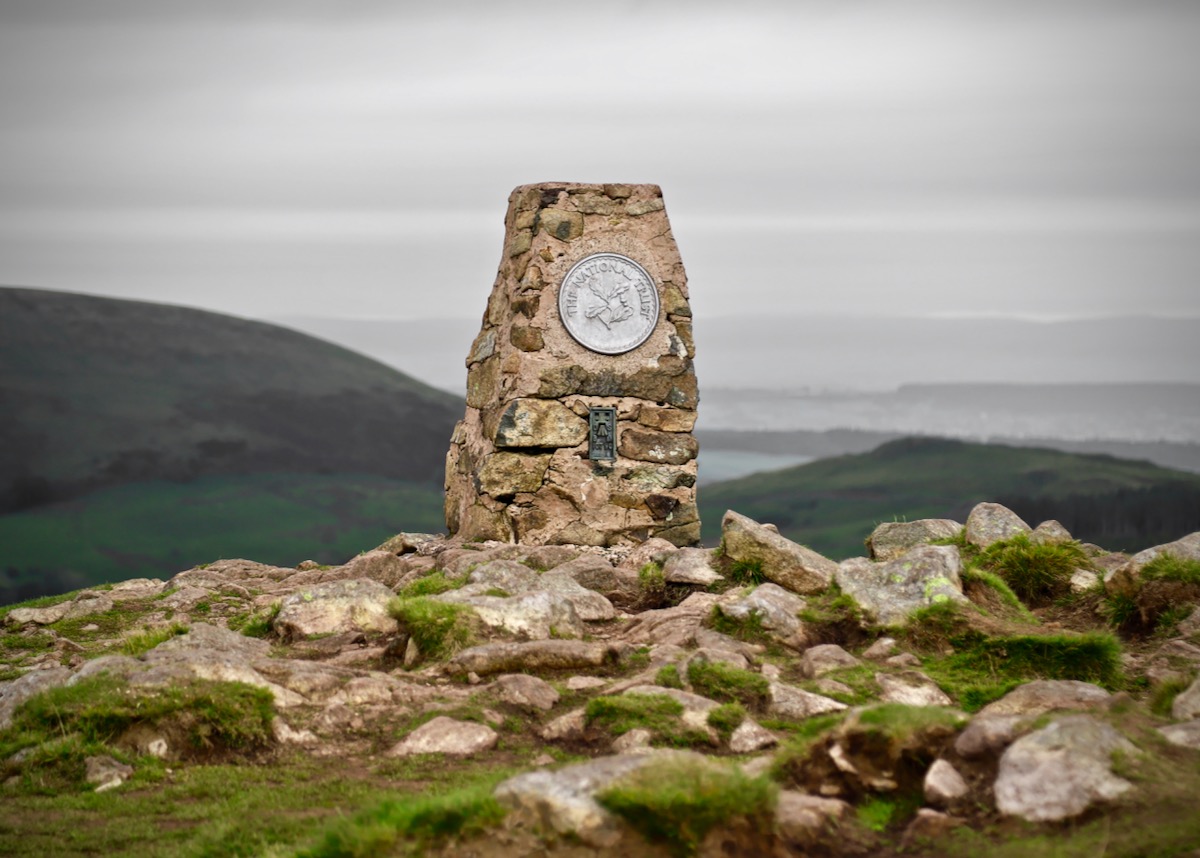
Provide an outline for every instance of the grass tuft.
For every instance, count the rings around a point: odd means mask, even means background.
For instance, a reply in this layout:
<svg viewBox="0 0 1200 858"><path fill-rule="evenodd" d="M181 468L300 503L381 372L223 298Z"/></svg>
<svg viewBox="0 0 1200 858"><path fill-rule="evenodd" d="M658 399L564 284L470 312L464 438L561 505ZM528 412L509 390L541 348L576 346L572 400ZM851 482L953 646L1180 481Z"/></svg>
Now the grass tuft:
<svg viewBox="0 0 1200 858"><path fill-rule="evenodd" d="M1028 605L1043 605L1068 591L1070 578L1076 569L1091 566L1087 556L1078 542L1048 543L1033 543L1027 534L1019 534L1011 538L994 543L980 554L977 561L982 569L996 573L1005 580L1015 595Z"/></svg>
<svg viewBox="0 0 1200 858"><path fill-rule="evenodd" d="M758 823L762 830L768 830L777 794L775 786L765 779L749 778L736 767L724 766L701 759L672 761L644 766L598 794L597 799L603 806L624 819L651 841L664 844L674 856L687 856L695 854L707 833L715 827L739 818Z"/></svg>
<svg viewBox="0 0 1200 858"><path fill-rule="evenodd" d="M729 560L727 577L737 584L746 585L757 585L762 583L766 580L761 559L755 558L747 560Z"/></svg>
<svg viewBox="0 0 1200 858"><path fill-rule="evenodd" d="M422 656L429 658L446 658L470 644L475 636L475 614L468 606L437 601L423 595L411 598L395 598L389 605L389 613L400 622L403 630L416 642Z"/></svg>
<svg viewBox="0 0 1200 858"><path fill-rule="evenodd" d="M122 649L126 655L136 657L145 653L162 643L188 631L188 626L173 622L170 626L147 630L129 637L123 642Z"/></svg>
<svg viewBox="0 0 1200 858"><path fill-rule="evenodd" d="M706 719L707 724L719 734L723 740L727 741L733 732L745 721L747 713L744 707L738 703L727 703L710 710Z"/></svg>
<svg viewBox="0 0 1200 858"><path fill-rule="evenodd" d="M1182 558L1168 552L1161 552L1141 568L1140 573L1143 580L1167 580L1187 584L1200 585L1200 561Z"/></svg>
<svg viewBox="0 0 1200 858"><path fill-rule="evenodd" d="M408 584L399 591L398 595L402 598L411 598L435 595L460 588L466 584L467 576L447 577L442 570L433 570L431 573Z"/></svg>
<svg viewBox="0 0 1200 858"><path fill-rule="evenodd" d="M756 673L719 662L709 662L694 660L688 666L688 681L697 693L718 701L740 703L751 709L758 710L765 706L769 697L769 683L764 677Z"/></svg>
<svg viewBox="0 0 1200 858"><path fill-rule="evenodd" d="M585 712L586 723L596 725L614 736L620 736L634 729L641 728L664 734L673 732L678 728L679 718L684 710L682 704L668 696L657 694L625 694L597 697L588 702Z"/></svg>
<svg viewBox="0 0 1200 858"><path fill-rule="evenodd" d="M669 664L660 668L656 675L655 682L659 686L678 689L683 689L683 684L677 666L673 664Z"/></svg>

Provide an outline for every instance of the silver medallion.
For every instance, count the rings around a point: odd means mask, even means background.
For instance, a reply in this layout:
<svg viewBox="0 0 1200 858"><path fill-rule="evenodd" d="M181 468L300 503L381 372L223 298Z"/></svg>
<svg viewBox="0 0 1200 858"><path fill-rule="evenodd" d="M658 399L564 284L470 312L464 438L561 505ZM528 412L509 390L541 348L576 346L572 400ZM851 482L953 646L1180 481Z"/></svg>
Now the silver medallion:
<svg viewBox="0 0 1200 858"><path fill-rule="evenodd" d="M645 269L633 260L620 254L604 252L587 256L572 267L561 283L558 295L559 315L565 327L574 339L586 348L597 353L614 355L630 351L646 341L657 325L660 307L658 291L652 279Z"/></svg>

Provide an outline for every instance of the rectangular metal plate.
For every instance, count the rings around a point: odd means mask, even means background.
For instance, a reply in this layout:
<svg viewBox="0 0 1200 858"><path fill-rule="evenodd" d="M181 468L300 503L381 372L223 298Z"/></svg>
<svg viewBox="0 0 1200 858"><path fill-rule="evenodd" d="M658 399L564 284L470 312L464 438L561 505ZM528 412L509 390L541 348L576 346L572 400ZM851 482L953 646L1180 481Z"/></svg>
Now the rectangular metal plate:
<svg viewBox="0 0 1200 858"><path fill-rule="evenodd" d="M589 460L608 461L615 460L616 438L616 409L611 407L591 407L589 411L589 443L588 456Z"/></svg>

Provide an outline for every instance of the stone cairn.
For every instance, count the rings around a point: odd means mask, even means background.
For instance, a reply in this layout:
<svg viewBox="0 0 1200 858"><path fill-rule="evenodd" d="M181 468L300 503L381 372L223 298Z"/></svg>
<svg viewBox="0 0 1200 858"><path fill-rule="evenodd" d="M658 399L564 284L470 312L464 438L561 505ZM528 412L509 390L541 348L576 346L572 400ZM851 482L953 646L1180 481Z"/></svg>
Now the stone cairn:
<svg viewBox="0 0 1200 858"><path fill-rule="evenodd" d="M660 189L654 185L544 183L517 187L509 197L502 257L480 331L469 352L465 417L456 426L447 458L445 513L449 534L463 540L604 546L633 545L658 536L680 546L697 544L701 532L695 497L697 443L692 435L698 400L691 317L684 269L670 229Z"/></svg>

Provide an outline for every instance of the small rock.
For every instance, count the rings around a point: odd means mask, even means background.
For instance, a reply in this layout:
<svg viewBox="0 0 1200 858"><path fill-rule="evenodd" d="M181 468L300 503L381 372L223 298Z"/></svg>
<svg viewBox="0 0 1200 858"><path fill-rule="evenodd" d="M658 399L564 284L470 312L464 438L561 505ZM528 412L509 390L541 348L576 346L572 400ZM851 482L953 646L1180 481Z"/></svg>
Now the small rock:
<svg viewBox="0 0 1200 858"><path fill-rule="evenodd" d="M567 713L552 720L543 727L539 734L544 741L553 741L574 740L582 737L586 724L586 716L585 709L581 708Z"/></svg>
<svg viewBox="0 0 1200 858"><path fill-rule="evenodd" d="M276 740L282 744L314 744L319 741L318 737L311 731L307 729L296 730L277 716L272 722L272 731Z"/></svg>
<svg viewBox="0 0 1200 858"><path fill-rule="evenodd" d="M85 759L86 772L85 777L86 782L95 785L95 792L103 792L120 786L132 776L134 769L130 766L119 762L107 755L89 757Z"/></svg>
<svg viewBox="0 0 1200 858"><path fill-rule="evenodd" d="M862 653L863 658L870 660L881 661L890 657L895 653L897 646L897 642L894 638L888 637L882 637L877 640Z"/></svg>
<svg viewBox="0 0 1200 858"><path fill-rule="evenodd" d="M1188 721L1200 717L1200 676L1198 676L1187 689L1177 695L1172 706L1172 717L1178 721Z"/></svg>
<svg viewBox="0 0 1200 858"><path fill-rule="evenodd" d="M774 583L763 583L739 600L731 602L718 602L717 608L724 616L745 622L752 616L756 617L762 628L780 640L802 645L804 641L803 625L796 615L807 606L805 600Z"/></svg>
<svg viewBox="0 0 1200 858"><path fill-rule="evenodd" d="M818 715L847 709L846 705L835 700L790 686L772 682L769 686L770 701L767 711L774 717L796 720L802 720Z"/></svg>
<svg viewBox="0 0 1200 858"><path fill-rule="evenodd" d="M735 561L760 563L764 575L769 580L793 592L803 595L823 592L832 580L837 568L835 562L783 537L751 519L729 510L722 519L722 535L726 556Z"/></svg>
<svg viewBox="0 0 1200 858"><path fill-rule="evenodd" d="M842 669L858 666L861 662L841 647L835 644L825 644L808 648L803 654L800 661L801 674L807 678L816 678L828 673Z"/></svg>
<svg viewBox="0 0 1200 858"><path fill-rule="evenodd" d="M878 525L865 542L872 560L887 561L898 558L913 548L936 540L954 537L961 531L963 526L958 522L946 519L926 519L909 522L886 522Z"/></svg>
<svg viewBox="0 0 1200 858"><path fill-rule="evenodd" d="M953 704L952 700L931 680L919 673L912 672L899 675L876 673L875 679L882 692L880 696L882 701L913 706L948 706Z"/></svg>
<svg viewBox="0 0 1200 858"><path fill-rule="evenodd" d="M57 622L64 618L70 606L70 602L62 602L57 604L43 607L27 608L16 608L8 612L5 618L5 622L12 625L26 625L30 624L47 625Z"/></svg>
<svg viewBox="0 0 1200 858"><path fill-rule="evenodd" d="M980 503L973 508L966 521L965 534L967 542L981 548L985 548L998 541L1009 539L1020 534L1028 534L1032 531L1028 524L1008 508L996 503Z"/></svg>
<svg viewBox="0 0 1200 858"><path fill-rule="evenodd" d="M1112 755L1116 751L1134 755L1138 750L1113 728L1086 715L1063 717L1046 727L1019 739L1006 750L1000 761L999 771L994 787L997 809L1005 815L1016 816L1032 822L1057 821L1077 816L1098 802L1114 800L1133 788L1130 783L1112 773Z"/></svg>
<svg viewBox="0 0 1200 858"><path fill-rule="evenodd" d="M997 755L1015 740L1020 732L1020 725L1027 719L1023 716L994 714L990 715L977 714L963 731L956 739L954 747L956 752L965 759L974 759L991 755Z"/></svg>
<svg viewBox="0 0 1200 858"><path fill-rule="evenodd" d="M1093 684L1074 680L1037 680L1022 685L981 709L976 718L997 715L1037 715L1056 710L1083 710L1105 708L1111 703L1112 694Z"/></svg>
<svg viewBox="0 0 1200 858"><path fill-rule="evenodd" d="M488 726L472 722L459 721L445 716L438 716L410 733L388 752L387 756L407 756L416 754L439 753L454 756L468 756L493 748L498 741L499 735Z"/></svg>
<svg viewBox="0 0 1200 858"><path fill-rule="evenodd" d="M1073 573L1070 579L1070 588L1072 593L1077 594L1082 594L1096 587L1100 582L1100 578L1096 573L1089 570L1081 569L1076 569Z"/></svg>
<svg viewBox="0 0 1200 858"><path fill-rule="evenodd" d="M939 546L923 545L912 549L900 557L883 563L874 563L864 558L852 558L839 564L835 577L839 587L882 625L902 625L915 610L946 601L963 603L967 601L962 592L960 555L956 546Z"/></svg>
<svg viewBox="0 0 1200 858"><path fill-rule="evenodd" d="M815 680L816 689L825 695L834 694L839 694L847 696L852 696L856 693L851 687L843 683L828 677L822 677Z"/></svg>
<svg viewBox="0 0 1200 858"><path fill-rule="evenodd" d="M649 730L642 728L635 728L616 738L611 745L614 753L627 753L642 749L649 748L654 734Z"/></svg>
<svg viewBox="0 0 1200 858"><path fill-rule="evenodd" d="M835 831L839 823L849 818L851 814L851 806L842 800L809 795L791 790L779 791L775 814L776 826L783 838L791 845L802 849L815 846L828 838L831 831Z"/></svg>
<svg viewBox="0 0 1200 858"><path fill-rule="evenodd" d="M1158 732L1170 743L1178 746L1195 749L1200 749L1200 720L1194 720L1158 728Z"/></svg>
<svg viewBox="0 0 1200 858"><path fill-rule="evenodd" d="M957 770L948 762L942 759L937 759L926 773L923 788L924 796L926 801L938 807L949 807L960 801L969 794L969 787Z"/></svg>
<svg viewBox="0 0 1200 858"><path fill-rule="evenodd" d="M554 757L546 753L540 754L532 760L532 765L540 768L554 764L556 761Z"/></svg>
<svg viewBox="0 0 1200 858"><path fill-rule="evenodd" d="M904 652L887 658L884 663L893 667L917 667L921 666L921 660L911 653Z"/></svg>
<svg viewBox="0 0 1200 858"><path fill-rule="evenodd" d="M729 744L730 751L737 754L751 753L777 744L778 740L773 734L752 720L747 718L734 730L730 737Z"/></svg>
<svg viewBox="0 0 1200 858"><path fill-rule="evenodd" d="M579 675L568 678L566 685L569 690L576 691L589 690L603 687L609 684L608 681L597 677Z"/></svg>
<svg viewBox="0 0 1200 858"><path fill-rule="evenodd" d="M901 844L904 849L915 845L920 841L935 841L945 836L951 831L965 824L962 820L954 818L945 813L929 808L920 808L906 829L901 839Z"/></svg>
<svg viewBox="0 0 1200 858"><path fill-rule="evenodd" d="M1073 538L1068 530L1059 522L1055 520L1048 520L1039 524L1030 535L1030 541L1036 544L1054 544L1071 542Z"/></svg>
<svg viewBox="0 0 1200 858"><path fill-rule="evenodd" d="M532 711L550 711L560 698L558 692L542 679L526 674L506 674L497 678L496 685L499 696L505 702Z"/></svg>
<svg viewBox="0 0 1200 858"><path fill-rule="evenodd" d="M712 552L706 549L682 548L669 556L663 568L664 581L668 583L693 585L705 587L724 579L712 566Z"/></svg>

